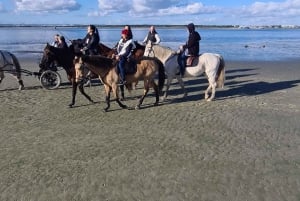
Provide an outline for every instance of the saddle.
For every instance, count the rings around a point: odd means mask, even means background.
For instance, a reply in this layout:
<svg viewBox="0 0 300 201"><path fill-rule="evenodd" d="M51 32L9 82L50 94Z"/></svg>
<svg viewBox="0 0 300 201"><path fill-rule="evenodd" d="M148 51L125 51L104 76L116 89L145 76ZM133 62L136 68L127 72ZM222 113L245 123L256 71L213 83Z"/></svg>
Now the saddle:
<svg viewBox="0 0 300 201"><path fill-rule="evenodd" d="M126 62L124 67L125 73L126 75L131 74L129 75L134 74L135 74L137 70L137 61L134 59L130 57L131 58L128 58ZM115 60L114 59L113 65L116 66L118 65L119 61ZM119 73L118 69L117 72L118 73Z"/></svg>
<svg viewBox="0 0 300 201"><path fill-rule="evenodd" d="M126 60L128 61L125 63L125 68L124 66L125 70L125 74L135 74L137 70L137 64L136 60L130 57Z"/></svg>
<svg viewBox="0 0 300 201"><path fill-rule="evenodd" d="M193 66L193 61L198 57L196 56L188 56L186 62L186 66L188 66L186 67Z"/></svg>

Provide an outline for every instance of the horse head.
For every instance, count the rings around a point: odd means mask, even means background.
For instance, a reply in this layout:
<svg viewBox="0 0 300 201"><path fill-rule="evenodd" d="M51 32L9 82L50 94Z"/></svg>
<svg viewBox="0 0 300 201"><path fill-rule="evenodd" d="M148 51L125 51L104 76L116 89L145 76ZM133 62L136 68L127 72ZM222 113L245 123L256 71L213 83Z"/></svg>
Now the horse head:
<svg viewBox="0 0 300 201"><path fill-rule="evenodd" d="M53 47L48 43L47 43L44 49L42 58L40 62L39 67L43 69L48 69L53 62L57 62L55 55L52 50Z"/></svg>
<svg viewBox="0 0 300 201"><path fill-rule="evenodd" d="M145 45L140 44L138 41L134 41L135 47L132 51L132 54L134 58L135 59L137 60L142 58L144 55L145 49Z"/></svg>

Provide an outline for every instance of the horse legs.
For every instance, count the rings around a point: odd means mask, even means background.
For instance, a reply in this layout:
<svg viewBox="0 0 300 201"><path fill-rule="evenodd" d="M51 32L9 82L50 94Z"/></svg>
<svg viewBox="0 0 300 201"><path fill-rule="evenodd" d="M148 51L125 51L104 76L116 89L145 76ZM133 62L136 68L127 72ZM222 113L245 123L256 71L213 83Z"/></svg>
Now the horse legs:
<svg viewBox="0 0 300 201"><path fill-rule="evenodd" d="M17 89L22 90L24 89L24 87L23 80L18 78L19 88Z"/></svg>
<svg viewBox="0 0 300 201"><path fill-rule="evenodd" d="M144 84L144 91L143 96L139 99L138 103L135 108L136 110L140 109L140 107L142 104L144 99L148 93L149 91L149 84L145 79Z"/></svg>
<svg viewBox="0 0 300 201"><path fill-rule="evenodd" d="M74 106L75 102L75 99L77 91L77 84L78 86L77 82L73 81L72 84L72 100L70 104L69 105L70 108Z"/></svg>
<svg viewBox="0 0 300 201"><path fill-rule="evenodd" d="M177 79L181 88L182 88L183 92L184 93L183 98L186 98L187 97L187 93L184 86L184 83L181 76L180 75L175 77L177 78Z"/></svg>
<svg viewBox="0 0 300 201"><path fill-rule="evenodd" d="M105 112L107 112L110 107L110 96L111 88L109 86L105 85L105 92L106 94L105 101L107 105L104 109Z"/></svg>
<svg viewBox="0 0 300 201"><path fill-rule="evenodd" d="M210 101L212 101L213 100L215 96L216 86L217 85L216 82L211 83L210 81L209 84L209 85L205 92L205 100ZM211 94L210 98L209 95L210 90L212 91Z"/></svg>
<svg viewBox="0 0 300 201"><path fill-rule="evenodd" d="M152 86L154 90L155 94L156 100L154 104L154 106L158 106L159 102L159 89L155 82L153 81L155 80L150 81L152 82Z"/></svg>
<svg viewBox="0 0 300 201"><path fill-rule="evenodd" d="M121 99L122 101L125 100L124 91L124 85L120 85L121 93Z"/></svg>
<svg viewBox="0 0 300 201"><path fill-rule="evenodd" d="M83 96L85 96L91 103L95 103L94 102L89 95L86 94L84 90L84 82L81 82L79 86L79 90Z"/></svg>
<svg viewBox="0 0 300 201"><path fill-rule="evenodd" d="M112 90L114 95L116 99L116 101L120 107L124 109L128 107L127 106L121 103L118 92L118 87L115 83L115 85L112 85ZM123 95L122 100L124 100L124 85L120 86L120 87L123 94L122 93L122 97Z"/></svg>
<svg viewBox="0 0 300 201"><path fill-rule="evenodd" d="M166 100L168 93L172 80L172 78L168 76L166 87L166 89L164 95L162 99L163 101Z"/></svg>
<svg viewBox="0 0 300 201"><path fill-rule="evenodd" d="M138 103L135 108L136 110L140 109L141 104L142 106L143 101L147 94L149 90L149 87L147 90L145 87L143 96L139 99Z"/></svg>

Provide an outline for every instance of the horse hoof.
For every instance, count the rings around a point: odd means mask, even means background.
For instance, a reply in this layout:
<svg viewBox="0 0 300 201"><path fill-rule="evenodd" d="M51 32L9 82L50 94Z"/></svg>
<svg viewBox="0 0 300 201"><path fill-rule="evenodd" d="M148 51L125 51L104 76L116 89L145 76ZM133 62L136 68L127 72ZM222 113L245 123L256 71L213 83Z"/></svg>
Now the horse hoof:
<svg viewBox="0 0 300 201"><path fill-rule="evenodd" d="M158 106L160 104L158 103L154 103L154 106Z"/></svg>
<svg viewBox="0 0 300 201"><path fill-rule="evenodd" d="M139 110L140 108L140 106L138 104L136 107L135 105L135 110Z"/></svg>
<svg viewBox="0 0 300 201"><path fill-rule="evenodd" d="M24 89L24 86L19 86L18 90L20 90L20 91Z"/></svg>
<svg viewBox="0 0 300 201"><path fill-rule="evenodd" d="M69 104L69 106L68 104L69 108L72 108L74 104Z"/></svg>

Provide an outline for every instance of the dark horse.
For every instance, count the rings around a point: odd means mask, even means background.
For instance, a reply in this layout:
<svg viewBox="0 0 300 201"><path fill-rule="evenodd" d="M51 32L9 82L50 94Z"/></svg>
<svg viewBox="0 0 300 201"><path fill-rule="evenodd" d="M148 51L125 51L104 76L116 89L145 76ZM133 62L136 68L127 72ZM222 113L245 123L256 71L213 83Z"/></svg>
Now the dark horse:
<svg viewBox="0 0 300 201"><path fill-rule="evenodd" d="M11 74L18 80L19 86L19 90L20 90L24 89L24 85L21 76L21 67L19 62L16 56L12 53L7 51L1 50L0 51L0 83L1 83L5 76L4 77L4 72L6 72Z"/></svg>
<svg viewBox="0 0 300 201"><path fill-rule="evenodd" d="M72 45L68 48L57 48L52 46L47 43L46 47L44 49L43 56L40 63L40 66L42 69L49 68L52 63L55 62L60 66L62 66L66 72L69 81L71 82L72 86L72 100L70 104L69 103L69 107L72 107L75 103L75 99L77 91L77 87L78 87L80 92L91 102L94 103L90 96L89 96L84 92L83 88L84 88L83 84L85 83L81 82L76 82L76 74L73 61L75 57Z"/></svg>

